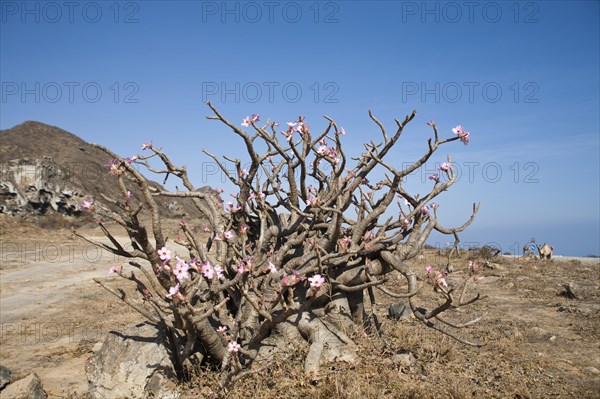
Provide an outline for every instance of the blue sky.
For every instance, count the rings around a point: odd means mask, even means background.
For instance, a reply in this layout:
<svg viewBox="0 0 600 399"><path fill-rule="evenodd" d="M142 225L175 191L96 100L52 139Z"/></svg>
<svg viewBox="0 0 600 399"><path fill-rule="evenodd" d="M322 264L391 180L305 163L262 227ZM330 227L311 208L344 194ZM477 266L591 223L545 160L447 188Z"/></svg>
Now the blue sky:
<svg viewBox="0 0 600 399"><path fill-rule="evenodd" d="M423 193L430 183L426 178L449 153L461 169L461 177L451 190L438 198L440 219L445 225L459 224L469 216L472 202L481 202L481 211L470 229L462 235L463 243L495 243L510 253L532 238L555 245L558 255L600 255L600 118L599 1L448 2L378 1L234 2L210 1L164 2L158 1L106 2L26 2L2 0L1 5L0 59L1 91L0 128L6 129L30 119L61 127L91 142L101 143L125 156L139 153L141 143L151 140L165 148L177 162L186 164L196 185L227 186L219 174L208 173L210 160L200 152L203 147L217 154L232 154L244 159L242 144L221 125L204 119L210 112L203 102L207 98L236 123L251 112L284 123L304 114L314 131L325 127L324 114L331 116L346 129L347 152L356 154L364 141L380 138L366 111L371 110L391 129L395 118L402 118L416 108L418 117L409 125L390 161L398 165L418 158L431 132L425 123L435 119L443 136L452 137L451 128L460 123L472 133L469 146L456 142L443 148L424 170L408 177L407 185ZM447 238L433 235L429 243L445 245Z"/></svg>

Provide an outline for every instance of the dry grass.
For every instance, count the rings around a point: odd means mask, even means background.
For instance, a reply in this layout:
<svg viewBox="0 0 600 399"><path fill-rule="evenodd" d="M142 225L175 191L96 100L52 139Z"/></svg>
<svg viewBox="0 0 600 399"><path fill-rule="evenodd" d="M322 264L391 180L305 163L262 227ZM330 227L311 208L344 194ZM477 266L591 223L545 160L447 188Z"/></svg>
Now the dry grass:
<svg viewBox="0 0 600 399"><path fill-rule="evenodd" d="M425 327L414 318L395 321L384 318L389 301L380 296L377 311L383 322L384 339L374 337L358 339L360 360L357 364L331 363L323 366L318 376L307 376L301 372L306 343L297 343L286 360L274 360L268 369L241 379L225 390L218 389L219 374L209 370L197 370L189 382L182 384L183 398L255 398L259 399L292 398L332 399L361 398L600 398L600 377L583 370L589 366L600 368L600 296L599 265L523 260L496 259L498 267L481 271L475 288L490 297L486 300L475 304L472 310L462 309L454 311L455 319L466 320L472 315L488 313L481 322L463 332L485 343L481 348L468 347ZM413 366L405 368L390 361L394 353L411 352L417 360ZM577 300L570 300L559 295L562 284L573 281L582 297ZM454 262L455 273L449 279L457 281L468 275L467 259L469 254ZM423 266L437 258L431 253L419 262ZM425 296L434 298L434 292L427 286Z"/></svg>

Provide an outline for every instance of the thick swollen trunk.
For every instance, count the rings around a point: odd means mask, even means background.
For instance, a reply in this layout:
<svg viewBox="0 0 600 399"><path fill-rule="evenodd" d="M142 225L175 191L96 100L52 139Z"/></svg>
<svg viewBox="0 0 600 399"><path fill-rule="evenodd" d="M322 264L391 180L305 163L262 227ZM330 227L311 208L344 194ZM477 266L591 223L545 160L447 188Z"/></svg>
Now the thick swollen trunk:
<svg viewBox="0 0 600 399"><path fill-rule="evenodd" d="M356 360L357 346L347 334L357 328L352 318L349 302L346 294L336 293L324 306L297 313L288 318L285 322L279 324L271 331L271 335L263 341L255 361L260 363L269 359L275 352L288 353L291 349L290 342L306 341L309 346L305 360L304 367L306 373L316 373L322 364L332 361L344 361L352 363Z"/></svg>

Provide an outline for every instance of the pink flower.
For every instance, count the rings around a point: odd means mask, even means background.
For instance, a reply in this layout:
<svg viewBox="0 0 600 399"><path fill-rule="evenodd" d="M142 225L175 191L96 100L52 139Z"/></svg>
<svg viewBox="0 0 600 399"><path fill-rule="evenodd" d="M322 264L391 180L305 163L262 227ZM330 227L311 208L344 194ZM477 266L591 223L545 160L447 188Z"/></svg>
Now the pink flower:
<svg viewBox="0 0 600 399"><path fill-rule="evenodd" d="M208 280L212 280L214 278L215 272L215 271L211 264L207 261L207 262L203 264L201 269L202 273Z"/></svg>
<svg viewBox="0 0 600 399"><path fill-rule="evenodd" d="M84 200L81 206L81 208L87 211L93 212L95 210L94 201L90 199L91 200Z"/></svg>
<svg viewBox="0 0 600 399"><path fill-rule="evenodd" d="M247 169L244 168L242 171L242 178L246 179L244 178L248 177L249 173L247 170Z"/></svg>
<svg viewBox="0 0 600 399"><path fill-rule="evenodd" d="M439 206L440 205L436 203L432 203L428 206L432 209L437 209Z"/></svg>
<svg viewBox="0 0 600 399"><path fill-rule="evenodd" d="M322 156L324 156L328 154L329 152L329 148L325 145L319 145L321 146L317 149L317 153Z"/></svg>
<svg viewBox="0 0 600 399"><path fill-rule="evenodd" d="M223 233L223 236L225 240L231 240L234 236L234 235L231 231L227 231Z"/></svg>
<svg viewBox="0 0 600 399"><path fill-rule="evenodd" d="M206 225L203 229L203 232L209 233L211 231L209 227L207 226Z"/></svg>
<svg viewBox="0 0 600 399"><path fill-rule="evenodd" d="M213 267L214 271L216 275L219 280L223 279L224 275L223 274L223 270L221 266L217 265L216 265L214 266Z"/></svg>
<svg viewBox="0 0 600 399"><path fill-rule="evenodd" d="M310 281L310 286L314 288L318 288L325 282L325 278L320 275L321 274L317 274L312 277L308 278L309 283Z"/></svg>
<svg viewBox="0 0 600 399"><path fill-rule="evenodd" d="M449 162L443 162L438 169L446 172L450 169L451 165Z"/></svg>
<svg viewBox="0 0 600 399"><path fill-rule="evenodd" d="M317 205L319 199L312 196L311 196L307 199L306 203L308 206L312 206Z"/></svg>
<svg viewBox="0 0 600 399"><path fill-rule="evenodd" d="M346 135L345 129L342 127L340 130L340 134L342 135Z"/></svg>
<svg viewBox="0 0 600 399"><path fill-rule="evenodd" d="M251 119L253 122L260 121L260 116L257 114L252 114Z"/></svg>
<svg viewBox="0 0 600 399"><path fill-rule="evenodd" d="M243 120L243 123L242 121L241 126L246 127L247 127L251 124L251 120L250 117L246 116Z"/></svg>
<svg viewBox="0 0 600 399"><path fill-rule="evenodd" d="M429 266L426 266L426 270L428 274L431 274L433 271L433 267L431 265L427 265Z"/></svg>
<svg viewBox="0 0 600 399"><path fill-rule="evenodd" d="M464 128L460 125L455 126L457 127L452 128L453 133L459 135L463 133L464 132Z"/></svg>
<svg viewBox="0 0 600 399"><path fill-rule="evenodd" d="M268 263L268 267L271 273L276 273L277 271L276 267L273 263L269 261Z"/></svg>
<svg viewBox="0 0 600 399"><path fill-rule="evenodd" d="M238 343L234 341L235 342L230 342L228 345L228 350L229 352L233 352L237 353L241 348L241 347Z"/></svg>
<svg viewBox="0 0 600 399"><path fill-rule="evenodd" d="M423 206L421 210L422 214L426 216L429 215L429 208L426 204L425 206Z"/></svg>
<svg viewBox="0 0 600 399"><path fill-rule="evenodd" d="M430 121L428 121L427 124L428 125L432 127L434 127L436 124L436 122L432 120Z"/></svg>
<svg viewBox="0 0 600 399"><path fill-rule="evenodd" d="M440 277L438 280L438 284L439 283L445 287L448 287L448 285L444 277Z"/></svg>
<svg viewBox="0 0 600 399"><path fill-rule="evenodd" d="M224 333L228 330L227 326L221 325L221 326L217 328L217 332L221 333L222 334L226 334Z"/></svg>
<svg viewBox="0 0 600 399"><path fill-rule="evenodd" d="M172 252L166 247L162 247L158 252L160 259L164 261L164 262L168 262L171 258Z"/></svg>
<svg viewBox="0 0 600 399"><path fill-rule="evenodd" d="M409 219L405 218L402 221L402 226L403 224L404 228L408 228L410 226L411 222Z"/></svg>
<svg viewBox="0 0 600 399"><path fill-rule="evenodd" d="M179 281L182 281L189 278L190 277L189 272L189 265L184 261L178 257L176 257L178 262L172 272Z"/></svg>
<svg viewBox="0 0 600 399"><path fill-rule="evenodd" d="M405 205L410 206L411 206L411 203L405 198L401 195L398 195L398 201L401 201L399 200L404 199L404 201Z"/></svg>
<svg viewBox="0 0 600 399"><path fill-rule="evenodd" d="M169 292L169 293L165 295L167 296L165 297L170 298L175 295L179 294L180 285L178 282L174 287L170 287Z"/></svg>
<svg viewBox="0 0 600 399"><path fill-rule="evenodd" d="M341 251L346 252L347 252L352 242L352 238L350 237L346 237L339 240L338 241Z"/></svg>
<svg viewBox="0 0 600 399"><path fill-rule="evenodd" d="M108 274L117 274L121 275L123 271L123 267L121 264L120 266L116 265L110 268Z"/></svg>
<svg viewBox="0 0 600 399"><path fill-rule="evenodd" d="M142 150L151 149L153 148L153 143L151 140L150 143L143 143L142 147L141 148Z"/></svg>
<svg viewBox="0 0 600 399"><path fill-rule="evenodd" d="M469 139L470 133L465 131L463 127L461 125L457 125L456 127L452 129L453 133L455 133L466 146L469 142Z"/></svg>
<svg viewBox="0 0 600 399"><path fill-rule="evenodd" d="M430 179L428 180L432 180L436 182L436 183L440 181L439 175L438 174L434 174L428 178Z"/></svg>
<svg viewBox="0 0 600 399"><path fill-rule="evenodd" d="M242 223L240 226L240 230L241 234L245 234L249 231L249 227L246 223Z"/></svg>
<svg viewBox="0 0 600 399"><path fill-rule="evenodd" d="M214 189L213 187L213 191L217 194L220 194L224 192L224 190L220 188L215 187Z"/></svg>
<svg viewBox="0 0 600 399"><path fill-rule="evenodd" d="M240 262L240 265L238 267L237 272L241 274L242 274L248 271L249 270L244 262Z"/></svg>

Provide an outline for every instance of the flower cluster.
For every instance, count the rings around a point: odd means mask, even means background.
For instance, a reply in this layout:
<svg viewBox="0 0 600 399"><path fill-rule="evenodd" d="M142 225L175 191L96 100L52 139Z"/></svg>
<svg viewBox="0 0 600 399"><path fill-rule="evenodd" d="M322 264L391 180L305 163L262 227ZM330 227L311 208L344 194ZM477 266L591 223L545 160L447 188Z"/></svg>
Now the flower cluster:
<svg viewBox="0 0 600 399"><path fill-rule="evenodd" d="M464 129L461 125L457 125L456 127L452 129L453 133L457 135L458 135L459 139L466 145L469 143L469 139L470 133L464 130Z"/></svg>
<svg viewBox="0 0 600 399"><path fill-rule="evenodd" d="M117 176L121 175L125 172L125 168L122 162L114 159L110 159L105 165L109 170L109 174L113 176Z"/></svg>
<svg viewBox="0 0 600 399"><path fill-rule="evenodd" d="M224 276L222 267L218 265L212 265L207 261L198 268L198 260L195 258L188 262L178 256L173 256L173 252L165 246L157 251L158 254L163 263L159 270L166 272L174 276L178 281L176 286L170 288L167 298L176 297L181 299L185 298L180 293L181 283L183 283L191 278L190 273L192 270L198 273L202 273L204 277L210 280L215 278L222 279ZM176 265L172 267L171 263L172 259L176 261Z"/></svg>
<svg viewBox="0 0 600 399"><path fill-rule="evenodd" d="M262 199L261 200L266 198L266 197L265 193L261 192L255 193L253 190L248 197L248 200L252 200L256 198Z"/></svg>
<svg viewBox="0 0 600 399"><path fill-rule="evenodd" d="M338 242L339 248L341 252L348 252L349 249L352 242L352 238L348 236L348 237L343 238L338 240Z"/></svg>
<svg viewBox="0 0 600 399"><path fill-rule="evenodd" d="M304 116L299 116L298 120L293 122L287 122L288 127L287 131L281 131L281 134L285 136L287 143L291 141L295 132L299 133L302 138L307 131L308 133L308 126L304 122Z"/></svg>
<svg viewBox="0 0 600 399"><path fill-rule="evenodd" d="M332 162L336 165L340 164L341 159L338 154L338 153L335 148L331 147L328 146L325 138L324 138L319 141L319 146L316 151L319 156L331 158Z"/></svg>
<svg viewBox="0 0 600 399"><path fill-rule="evenodd" d="M282 284L285 286L292 286L301 281L305 281L305 277L295 270L292 270L292 275L286 276L284 276L282 280Z"/></svg>
<svg viewBox="0 0 600 399"><path fill-rule="evenodd" d="M234 206L234 202L232 201L228 201L227 204L228 208L225 210L231 213L234 213L242 209L241 206L238 205L237 207Z"/></svg>
<svg viewBox="0 0 600 399"><path fill-rule="evenodd" d="M90 199L91 200L84 200L81 206L81 208L92 213L95 209L94 201Z"/></svg>
<svg viewBox="0 0 600 399"><path fill-rule="evenodd" d="M257 114L252 114L252 116L250 117L246 116L243 120L241 124L241 126L246 127L250 126L252 122L255 122L260 120L260 116Z"/></svg>
<svg viewBox="0 0 600 399"><path fill-rule="evenodd" d="M443 162L438 168L438 170L445 171L443 172L448 172L451 167L451 164L448 162Z"/></svg>
<svg viewBox="0 0 600 399"><path fill-rule="evenodd" d="M426 269L428 275L428 279L433 283L435 287L439 288L442 287L447 288L448 284L445 278L446 278L446 272L442 270L438 271L434 270L432 266L428 265Z"/></svg>
<svg viewBox="0 0 600 399"><path fill-rule="evenodd" d="M217 265L211 265L208 261L204 263L203 263L201 267L201 271L204 277L209 280L214 280L215 276L220 280L224 278L223 270L221 266Z"/></svg>
<svg viewBox="0 0 600 399"><path fill-rule="evenodd" d="M141 148L142 150L151 149L153 148L153 142L151 141L148 143L143 143L142 147Z"/></svg>

